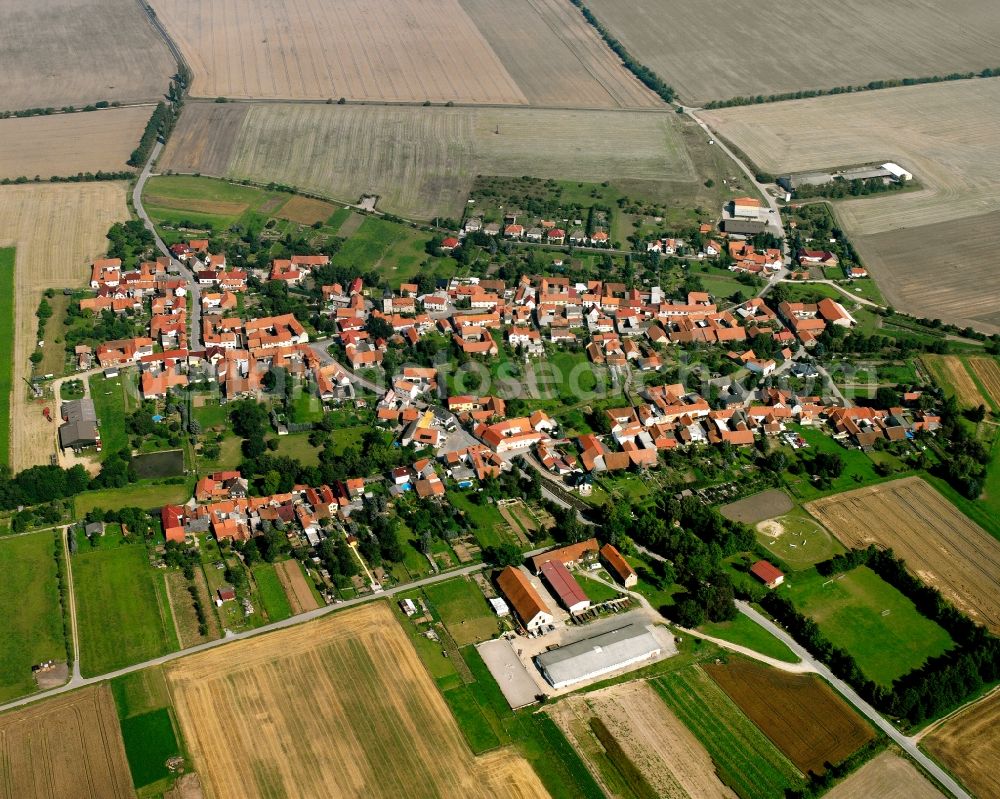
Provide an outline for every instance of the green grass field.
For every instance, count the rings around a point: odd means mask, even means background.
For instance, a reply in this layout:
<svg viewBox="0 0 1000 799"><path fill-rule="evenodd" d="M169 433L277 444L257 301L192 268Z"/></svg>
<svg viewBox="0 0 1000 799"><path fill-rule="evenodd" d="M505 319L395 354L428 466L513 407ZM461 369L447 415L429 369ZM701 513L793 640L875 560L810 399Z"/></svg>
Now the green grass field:
<svg viewBox="0 0 1000 799"><path fill-rule="evenodd" d="M746 616L740 613L731 621L714 623L710 622L704 624L698 629L706 634L736 644L748 647L760 653L785 662L798 662L799 658L784 644Z"/></svg>
<svg viewBox="0 0 1000 799"><path fill-rule="evenodd" d="M472 579L458 576L456 579L427 586L424 591L431 606L438 614L459 646L486 640L498 631L498 623L482 592Z"/></svg>
<svg viewBox="0 0 1000 799"><path fill-rule="evenodd" d="M927 658L941 654L952 646L952 641L945 630L919 614L910 600L866 567L859 567L842 575L824 577L813 571L798 573L787 578L784 589L799 611L813 618L830 641L851 653L867 677L888 687L894 679L920 666Z"/></svg>
<svg viewBox="0 0 1000 799"><path fill-rule="evenodd" d="M359 264L378 272L394 287L399 282L405 282L418 274L424 261L428 262L428 269L433 270L438 265L456 263L447 259L438 259L426 254L425 246L430 237L427 233L415 230L408 226L373 217L366 217L358 229L347 240L332 260L333 264L354 266Z"/></svg>
<svg viewBox="0 0 1000 799"><path fill-rule="evenodd" d="M463 511L473 526L473 532L481 547L494 546L504 543L511 543L518 544L516 538L510 531L495 505L487 504L479 504L472 498L476 496L472 492L450 491L448 495L448 501L457 509Z"/></svg>
<svg viewBox="0 0 1000 799"><path fill-rule="evenodd" d="M0 464L9 465L10 402L13 379L13 366L15 274L15 249L12 247L0 248L0 416L4 421L0 428Z"/></svg>
<svg viewBox="0 0 1000 799"><path fill-rule="evenodd" d="M137 484L115 489L106 489L83 492L74 498L74 510L77 517L81 518L91 510L98 508L107 510L123 507L138 507L144 509L155 509L167 504L179 504L187 501L192 495L191 487L186 483L176 484Z"/></svg>
<svg viewBox="0 0 1000 799"><path fill-rule="evenodd" d="M134 786L140 788L168 778L172 773L165 765L167 759L180 755L180 751L169 710L164 707L143 714L123 719L120 724L127 758Z"/></svg>
<svg viewBox="0 0 1000 799"><path fill-rule="evenodd" d="M315 466L319 464L319 451L309 443L309 433L292 433L282 436L275 436L278 444L275 455L288 457L298 461L305 466Z"/></svg>
<svg viewBox="0 0 1000 799"><path fill-rule="evenodd" d="M838 454L844 460L844 470L840 476L832 480L829 488L820 490L812 482L809 474L795 475L786 472L785 477L786 485L798 499L806 501L830 494L842 492L887 479L879 476L874 470L874 463L862 450L845 448L835 441L823 431L797 425L790 425L789 428L799 433L809 445L809 449L799 450L808 460L816 452L824 451ZM791 457L792 449L785 447Z"/></svg>
<svg viewBox="0 0 1000 799"><path fill-rule="evenodd" d="M117 452L129 446L129 441L125 425L125 400L122 376L108 379L99 374L90 378L90 389L99 421L102 445L102 456Z"/></svg>
<svg viewBox="0 0 1000 799"><path fill-rule="evenodd" d="M100 549L75 555L72 560L81 651L81 671L86 676L95 676L179 649L167 598L162 572L154 570L149 564L145 546L141 544L122 544L116 548Z"/></svg>
<svg viewBox="0 0 1000 799"><path fill-rule="evenodd" d="M821 525L801 509L797 508L789 513L763 523L756 533L757 541L793 569L805 569L844 551L844 547Z"/></svg>
<svg viewBox="0 0 1000 799"><path fill-rule="evenodd" d="M693 666L650 682L666 704L703 744L714 762L720 778L743 799L769 799L785 795L786 789L802 787L804 781L797 769L764 735L721 689L699 668Z"/></svg>
<svg viewBox="0 0 1000 799"><path fill-rule="evenodd" d="M208 223L214 230L221 230L231 225L247 211L254 212L265 208L273 215L291 195L286 193L267 191L211 178L175 175L171 176L154 176L147 183L144 192L144 206L155 224L166 222L176 224L185 221L201 224Z"/></svg>
<svg viewBox="0 0 1000 799"><path fill-rule="evenodd" d="M255 564L251 569L257 588L257 595L269 622L274 622L289 618L292 614L291 606L272 564L268 563Z"/></svg>
<svg viewBox="0 0 1000 799"><path fill-rule="evenodd" d="M0 540L0 606L6 610L0 619L0 702L33 692L37 688L30 666L49 659L65 662L67 655L54 554L55 536L50 531Z"/></svg>
<svg viewBox="0 0 1000 799"><path fill-rule="evenodd" d="M577 575L577 581L591 602L596 604L614 599L622 595L620 591L604 583L589 577L583 571Z"/></svg>

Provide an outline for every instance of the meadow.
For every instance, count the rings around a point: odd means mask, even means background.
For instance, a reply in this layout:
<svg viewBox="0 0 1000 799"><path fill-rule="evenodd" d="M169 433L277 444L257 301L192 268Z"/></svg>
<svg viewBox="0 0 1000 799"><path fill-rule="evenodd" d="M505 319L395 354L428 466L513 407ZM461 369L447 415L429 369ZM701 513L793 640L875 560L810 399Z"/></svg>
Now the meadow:
<svg viewBox="0 0 1000 799"><path fill-rule="evenodd" d="M743 614L738 614L733 620L721 622L706 622L698 628L702 633L736 644L750 648L766 656L790 663L798 662L799 658L783 643Z"/></svg>
<svg viewBox="0 0 1000 799"><path fill-rule="evenodd" d="M263 610L266 614L266 621L270 623L286 619L292 615L292 609L281 582L276 574L274 565L267 563L259 563L250 568L256 586L257 596L263 606Z"/></svg>
<svg viewBox="0 0 1000 799"><path fill-rule="evenodd" d="M158 509L167 504L181 504L189 499L192 493L190 485L186 483L167 483L165 484L134 484L120 488L87 491L77 495L74 499L74 511L76 516L81 518L94 509L106 510L124 507L136 507L146 510Z"/></svg>
<svg viewBox="0 0 1000 799"><path fill-rule="evenodd" d="M102 547L88 552L89 544L81 543L81 550L72 560L81 652L81 671L86 676L98 675L176 650L179 646L174 628L162 572L154 570L149 564L146 547L140 543L122 543L115 547L112 542L102 542Z"/></svg>
<svg viewBox="0 0 1000 799"><path fill-rule="evenodd" d="M498 631L498 623L483 594L474 581L464 576L452 580L428 586L423 590L432 608L440 617L459 646L486 640Z"/></svg>
<svg viewBox="0 0 1000 799"><path fill-rule="evenodd" d="M30 667L47 660L67 661L67 653L54 552L58 539L51 531L0 539L0 607L17 609L16 613L5 613L0 621L0 703L38 690Z"/></svg>

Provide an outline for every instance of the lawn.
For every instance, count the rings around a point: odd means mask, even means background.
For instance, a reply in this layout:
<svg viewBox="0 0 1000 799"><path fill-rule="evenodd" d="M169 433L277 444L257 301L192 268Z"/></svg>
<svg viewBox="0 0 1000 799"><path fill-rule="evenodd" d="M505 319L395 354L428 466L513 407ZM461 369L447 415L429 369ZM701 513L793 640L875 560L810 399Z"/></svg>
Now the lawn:
<svg viewBox="0 0 1000 799"><path fill-rule="evenodd" d="M125 507L138 507L142 509L157 509L168 504L181 504L187 501L192 495L191 487L186 483L172 484L136 484L120 488L89 491L77 495L74 500L74 510L77 518L81 518L95 508L107 510Z"/></svg>
<svg viewBox="0 0 1000 799"><path fill-rule="evenodd" d="M769 799L785 795L787 789L803 787L803 779L796 768L711 679L700 668L690 667L651 681L654 688L668 706L705 747L716 766L720 779L729 786L743 799Z"/></svg>
<svg viewBox="0 0 1000 799"><path fill-rule="evenodd" d="M288 457L298 461L305 466L317 466L319 462L319 451L309 443L309 432L291 433L276 437L278 445L274 455Z"/></svg>
<svg viewBox="0 0 1000 799"><path fill-rule="evenodd" d="M50 298L46 299L52 310L52 315L46 325L44 343L42 349L43 359L35 369L35 374L44 375L52 374L58 377L64 374L66 370L66 359L67 355L63 338L66 328L64 324L66 313L71 301L71 297L61 292L57 292ZM0 305L0 318L4 310ZM0 285L0 292L4 287Z"/></svg>
<svg viewBox="0 0 1000 799"><path fill-rule="evenodd" d="M615 599L623 595L620 591L604 583L590 577L584 572L579 572L577 576L577 581L590 601L595 604Z"/></svg>
<svg viewBox="0 0 1000 799"><path fill-rule="evenodd" d="M447 496L450 503L457 509L464 512L473 529L473 533L481 547L497 546L503 543L519 544L503 519L495 505L491 504L479 504L474 497L483 498L475 492L449 491Z"/></svg>
<svg viewBox="0 0 1000 799"><path fill-rule="evenodd" d="M57 538L50 531L0 540L0 606L6 610L0 623L0 703L37 690L30 666L46 660L66 661L67 656L54 550Z"/></svg>
<svg viewBox="0 0 1000 799"><path fill-rule="evenodd" d="M747 647L767 656L786 662L798 662L799 658L784 644L746 616L740 613L731 621L714 623L710 622L703 624L699 629L702 633L736 644Z"/></svg>
<svg viewBox="0 0 1000 799"><path fill-rule="evenodd" d="M851 653L866 676L884 686L889 687L893 680L923 664L927 658L940 655L953 645L946 631L917 612L913 602L866 567L862 566L843 574L825 577L812 570L787 577L783 589L799 611L812 618L831 642Z"/></svg>
<svg viewBox="0 0 1000 799"><path fill-rule="evenodd" d="M800 508L795 508L791 512L761 523L757 526L756 537L758 542L793 569L805 569L844 551L844 547L821 525Z"/></svg>
<svg viewBox="0 0 1000 799"><path fill-rule="evenodd" d="M95 375L90 378L90 388L99 422L103 456L129 448L129 441L125 425L125 399L123 381L121 376L109 379L99 375Z"/></svg>
<svg viewBox="0 0 1000 799"><path fill-rule="evenodd" d="M393 287L414 277L423 271L432 271L441 266L454 266L455 262L449 259L434 258L425 251L425 247L430 238L428 234L401 224L370 216L365 218L358 230L350 236L332 260L335 265L352 266L362 265L377 272ZM427 267L421 267L426 260Z"/></svg>
<svg viewBox="0 0 1000 799"><path fill-rule="evenodd" d="M81 656L81 670L85 676L95 676L176 650L179 646L174 629L162 572L154 570L149 564L146 547L142 544L123 543L115 548L102 548L73 556L74 583L77 603Z"/></svg>
<svg viewBox="0 0 1000 799"><path fill-rule="evenodd" d="M822 490L814 485L808 473L797 475L786 472L784 481L797 499L810 500L829 494L842 492L887 479L876 474L872 460L862 450L845 448L824 432L807 426L789 425L789 429L795 431L805 439L810 447L798 451L808 460L817 452L835 453L841 457L844 463L844 470L840 476L832 480L830 487ZM788 454L792 457L792 451L786 447Z"/></svg>
<svg viewBox="0 0 1000 799"><path fill-rule="evenodd" d="M267 622L274 622L289 618L292 614L291 606L272 564L268 563L261 563L253 566L251 570L257 589L257 596L267 616Z"/></svg>
<svg viewBox="0 0 1000 799"><path fill-rule="evenodd" d="M15 249L11 247L0 248L0 417L5 421L0 427L0 464L9 465L10 401L13 378L13 367L14 317Z"/></svg>
<svg viewBox="0 0 1000 799"><path fill-rule="evenodd" d="M451 580L427 586L424 590L431 607L440 617L459 646L482 641L488 639L498 632L498 623L481 590L470 577L458 577Z"/></svg>
<svg viewBox="0 0 1000 799"><path fill-rule="evenodd" d="M201 425L203 430L214 427L229 427L229 408L221 404L216 400L207 400L205 404L200 406L196 405L193 409L193 416Z"/></svg>

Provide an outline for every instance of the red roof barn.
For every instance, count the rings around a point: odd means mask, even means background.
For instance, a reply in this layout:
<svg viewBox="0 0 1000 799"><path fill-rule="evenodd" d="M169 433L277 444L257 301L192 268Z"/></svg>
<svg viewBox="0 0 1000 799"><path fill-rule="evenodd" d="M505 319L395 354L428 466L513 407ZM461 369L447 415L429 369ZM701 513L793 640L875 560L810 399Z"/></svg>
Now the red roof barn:
<svg viewBox="0 0 1000 799"><path fill-rule="evenodd" d="M750 572L769 588L771 589L775 588L783 582L784 576L782 572L770 563L764 560L760 560L752 565Z"/></svg>

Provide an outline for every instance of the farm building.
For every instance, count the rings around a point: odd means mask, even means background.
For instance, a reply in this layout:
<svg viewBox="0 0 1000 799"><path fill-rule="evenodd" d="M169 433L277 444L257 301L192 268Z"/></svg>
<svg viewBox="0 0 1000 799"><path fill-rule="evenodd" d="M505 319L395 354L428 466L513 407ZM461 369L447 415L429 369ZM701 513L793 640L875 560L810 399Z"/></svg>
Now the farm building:
<svg viewBox="0 0 1000 799"><path fill-rule="evenodd" d="M93 400L86 398L64 402L61 406L61 415L65 423L59 427L60 448L81 448L95 445L100 439L97 423L97 417Z"/></svg>
<svg viewBox="0 0 1000 799"><path fill-rule="evenodd" d="M540 570L541 575L562 606L568 610L572 616L589 609L590 601L576 580L563 563L557 560L549 560L543 564Z"/></svg>
<svg viewBox="0 0 1000 799"><path fill-rule="evenodd" d="M611 544L605 544L600 551L601 558L609 572L614 576L617 581L627 588L635 586L638 581L637 573L616 548Z"/></svg>
<svg viewBox="0 0 1000 799"><path fill-rule="evenodd" d="M882 168L891 174L898 182L905 182L913 179L913 174L893 162L888 162L883 164L882 163Z"/></svg>
<svg viewBox="0 0 1000 799"><path fill-rule="evenodd" d="M748 235L755 235L762 232L766 229L766 223L761 220L729 219L725 219L722 223L722 228L727 234Z"/></svg>
<svg viewBox="0 0 1000 799"><path fill-rule="evenodd" d="M750 570L752 574L769 588L773 589L782 584L784 577L783 573L772 564L764 560L760 560L753 564Z"/></svg>
<svg viewBox="0 0 1000 799"><path fill-rule="evenodd" d="M532 568L536 573L540 572L542 565L551 560L559 560L563 565L568 566L594 558L598 552L599 547L596 537L542 553L531 558Z"/></svg>
<svg viewBox="0 0 1000 799"><path fill-rule="evenodd" d="M646 626L639 624L631 624L548 651L535 657L535 663L547 681L556 689L579 683L658 656L662 650L659 642Z"/></svg>
<svg viewBox="0 0 1000 799"><path fill-rule="evenodd" d="M734 218L756 220L765 214L764 213L761 202L755 198L745 197L736 198L731 201L731 214Z"/></svg>
<svg viewBox="0 0 1000 799"><path fill-rule="evenodd" d="M509 565L501 573L497 581L499 587L518 616L528 630L535 630L551 624L554 620L553 616L525 574L519 569Z"/></svg>

